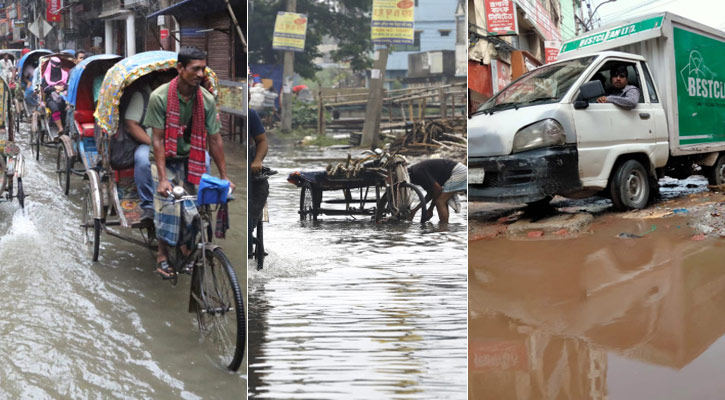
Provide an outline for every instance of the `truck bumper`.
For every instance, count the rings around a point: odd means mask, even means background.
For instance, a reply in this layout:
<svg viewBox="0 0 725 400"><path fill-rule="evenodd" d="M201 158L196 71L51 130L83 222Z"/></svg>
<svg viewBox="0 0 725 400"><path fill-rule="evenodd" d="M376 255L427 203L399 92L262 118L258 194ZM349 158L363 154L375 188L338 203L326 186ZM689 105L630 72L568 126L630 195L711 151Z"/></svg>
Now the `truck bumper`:
<svg viewBox="0 0 725 400"><path fill-rule="evenodd" d="M474 169L483 167L484 173L483 183L473 181L469 178L469 200L496 202L527 203L537 201L558 194L563 194L577 191L582 189L578 167L578 155L575 144L537 149L506 156L480 157L469 157L469 177L475 177Z"/></svg>

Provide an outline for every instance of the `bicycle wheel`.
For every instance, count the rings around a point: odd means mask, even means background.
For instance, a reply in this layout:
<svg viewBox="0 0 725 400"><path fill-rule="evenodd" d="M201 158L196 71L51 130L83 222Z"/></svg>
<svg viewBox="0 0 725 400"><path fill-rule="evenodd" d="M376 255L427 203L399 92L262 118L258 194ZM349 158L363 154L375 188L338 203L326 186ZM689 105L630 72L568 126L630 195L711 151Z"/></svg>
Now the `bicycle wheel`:
<svg viewBox="0 0 725 400"><path fill-rule="evenodd" d="M58 152L56 160L56 170L58 177L58 182L64 194L67 196L69 192L70 178L72 164L66 148L61 142L60 146L58 148Z"/></svg>
<svg viewBox="0 0 725 400"><path fill-rule="evenodd" d="M24 203L25 195L22 182L22 178L18 177L17 180L17 197L19 204L21 207L21 209L24 209Z"/></svg>
<svg viewBox="0 0 725 400"><path fill-rule="evenodd" d="M266 255L264 247L263 222L261 219L257 224L256 230L255 241L255 245L254 254L257 261L257 270L262 270L264 265L264 260Z"/></svg>
<svg viewBox="0 0 725 400"><path fill-rule="evenodd" d="M300 195L300 212L299 210L301 220L310 219L316 220L318 212L317 209L316 204L311 186L309 182L303 182L302 189Z"/></svg>
<svg viewBox="0 0 725 400"><path fill-rule="evenodd" d="M425 197L422 191L419 187L408 182L402 182L399 189L407 192L404 197L408 200L405 206L401 205L400 211L403 218L409 219L412 215L413 210L417 210L420 211L420 223L425 222Z"/></svg>
<svg viewBox="0 0 725 400"><path fill-rule="evenodd" d="M244 356L246 336L246 326L242 294L236 274L229 260L219 247L211 251L205 251L206 263L198 267L196 274L197 284L192 286L192 298L195 302L197 320L203 342L213 359L232 371L238 370Z"/></svg>
<svg viewBox="0 0 725 400"><path fill-rule="evenodd" d="M91 189L90 191L90 185L84 190L84 196L82 216L83 237L84 243L89 246L92 252L92 261L97 261L99 257L100 245L100 240L101 226L100 219L94 218L93 213L93 203Z"/></svg>

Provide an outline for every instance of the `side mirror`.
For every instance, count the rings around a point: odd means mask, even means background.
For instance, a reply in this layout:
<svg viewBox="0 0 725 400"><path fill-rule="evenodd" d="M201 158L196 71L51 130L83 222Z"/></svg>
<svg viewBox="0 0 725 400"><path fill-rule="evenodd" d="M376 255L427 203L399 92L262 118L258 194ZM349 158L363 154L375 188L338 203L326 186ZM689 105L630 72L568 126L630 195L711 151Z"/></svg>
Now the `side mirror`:
<svg viewBox="0 0 725 400"><path fill-rule="evenodd" d="M584 83L581 87L580 91L580 95L582 100L587 101L603 96L605 93L602 83L598 80L595 80Z"/></svg>
<svg viewBox="0 0 725 400"><path fill-rule="evenodd" d="M582 100L578 100L574 102L574 108L578 110L579 109L584 109L588 108L589 102Z"/></svg>

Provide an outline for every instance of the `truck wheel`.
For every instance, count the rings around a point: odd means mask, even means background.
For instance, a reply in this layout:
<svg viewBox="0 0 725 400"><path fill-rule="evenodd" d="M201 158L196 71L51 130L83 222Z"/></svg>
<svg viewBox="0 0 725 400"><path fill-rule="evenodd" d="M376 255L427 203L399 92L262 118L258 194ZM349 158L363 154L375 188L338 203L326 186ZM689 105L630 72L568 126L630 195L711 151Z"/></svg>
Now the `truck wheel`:
<svg viewBox="0 0 725 400"><path fill-rule="evenodd" d="M645 207L649 199L650 189L649 177L645 169L642 164L635 160L628 160L620 165L614 172L610 185L610 196L615 208L621 211L632 209L641 209Z"/></svg>
<svg viewBox="0 0 725 400"><path fill-rule="evenodd" d="M725 155L721 154L718 158L716 162L711 168L708 173L707 177L710 185L720 185L725 184Z"/></svg>

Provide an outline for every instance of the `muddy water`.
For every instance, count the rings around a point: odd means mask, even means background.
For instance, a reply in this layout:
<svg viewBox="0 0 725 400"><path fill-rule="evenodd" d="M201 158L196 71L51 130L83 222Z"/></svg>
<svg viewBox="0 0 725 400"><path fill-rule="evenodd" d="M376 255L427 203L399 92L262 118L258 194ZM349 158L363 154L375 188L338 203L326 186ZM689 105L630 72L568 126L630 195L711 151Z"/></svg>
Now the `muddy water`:
<svg viewBox="0 0 725 400"><path fill-rule="evenodd" d="M80 224L82 181L74 176L71 195L66 198L59 189L54 173L55 150L43 149L39 163L32 159L26 136L20 139L22 152L27 158L24 184L27 195L25 213L15 203L0 203L0 302L4 305L0 310L0 398L35 399L133 398L236 399L244 398L246 386L246 370L234 374L217 367L203 352L192 314L187 313L189 280L183 277L175 288L155 277L154 258L150 251L103 235L100 260L96 263L90 262L90 254L82 243ZM230 245L244 242L244 200L230 204L232 231L222 245L244 280L244 247ZM233 181L245 182L245 165L241 146L228 145L227 156Z"/></svg>
<svg viewBox="0 0 725 400"><path fill-rule="evenodd" d="M471 241L469 250L469 399L722 399L725 347L725 271L722 267L725 248L719 239L693 240L685 218L630 220L611 218L593 224L592 233L575 239L557 240L511 241L504 239ZM616 236L622 232L648 232L654 224L657 228L640 239L621 239Z"/></svg>
<svg viewBox="0 0 725 400"><path fill-rule="evenodd" d="M261 272L250 266L249 274L250 322L250 394L255 398L291 399L296 398L409 398L424 399L465 398L466 388L466 203L461 214L452 214L448 228L439 227L437 222L427 224L403 223L376 225L366 218L320 216L317 223L301 222L298 215L299 189L285 181L292 171L324 168L326 162L319 159L345 157L348 151L295 150L274 148L266 163L281 173L270 180L270 222L265 225L265 244L270 253ZM326 191L324 200L333 194Z"/></svg>

